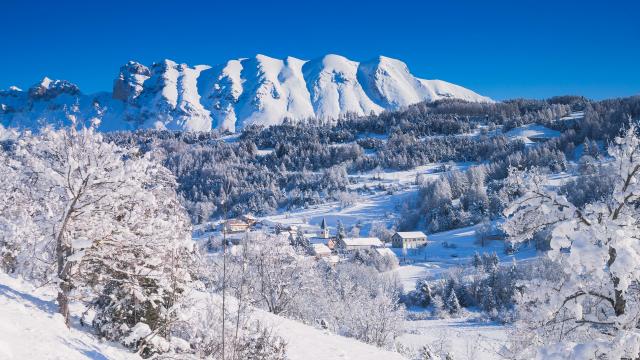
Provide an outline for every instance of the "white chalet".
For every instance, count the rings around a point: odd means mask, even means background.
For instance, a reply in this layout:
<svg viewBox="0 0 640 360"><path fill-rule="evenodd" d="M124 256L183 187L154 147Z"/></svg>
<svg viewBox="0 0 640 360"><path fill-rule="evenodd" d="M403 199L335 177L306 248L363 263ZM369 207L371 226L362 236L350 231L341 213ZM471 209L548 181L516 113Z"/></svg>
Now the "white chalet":
<svg viewBox="0 0 640 360"><path fill-rule="evenodd" d="M252 226L256 224L257 222L257 218L251 214L245 214L241 216L240 215L240 219L246 223L250 226Z"/></svg>
<svg viewBox="0 0 640 360"><path fill-rule="evenodd" d="M240 232L245 232L249 230L250 226L249 224L242 220L238 219L231 219L226 221L224 225L227 232L235 233Z"/></svg>
<svg viewBox="0 0 640 360"><path fill-rule="evenodd" d="M427 245L427 236L423 232L419 231L414 231L410 232L396 232L392 237L392 246L395 248L400 248L413 249L421 247Z"/></svg>
<svg viewBox="0 0 640 360"><path fill-rule="evenodd" d="M358 237L356 238L346 238L338 239L338 246L340 249L350 251L350 250L371 249L383 247L383 243L376 237Z"/></svg>

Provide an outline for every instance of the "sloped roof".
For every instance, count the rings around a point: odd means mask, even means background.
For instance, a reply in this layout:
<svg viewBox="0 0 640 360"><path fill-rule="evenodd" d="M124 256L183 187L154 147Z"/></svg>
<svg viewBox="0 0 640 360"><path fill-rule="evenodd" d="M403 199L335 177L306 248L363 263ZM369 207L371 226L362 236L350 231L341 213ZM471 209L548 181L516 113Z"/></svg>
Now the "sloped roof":
<svg viewBox="0 0 640 360"><path fill-rule="evenodd" d="M376 237L360 237L358 238L346 238L342 239L345 245L350 246L381 246L383 245L381 241Z"/></svg>
<svg viewBox="0 0 640 360"><path fill-rule="evenodd" d="M238 226L248 226L248 225L245 221L238 219L230 219L226 221L227 225Z"/></svg>
<svg viewBox="0 0 640 360"><path fill-rule="evenodd" d="M412 238L427 238L427 235L420 231L413 231L409 232L399 232L395 233L398 234L401 238L405 239Z"/></svg>
<svg viewBox="0 0 640 360"><path fill-rule="evenodd" d="M320 243L315 243L317 244L311 244L313 251L315 254L320 255L327 254L325 255L331 254L331 250L325 245Z"/></svg>
<svg viewBox="0 0 640 360"><path fill-rule="evenodd" d="M316 234L303 234L304 238L308 240L311 244L324 244L330 239L322 237Z"/></svg>

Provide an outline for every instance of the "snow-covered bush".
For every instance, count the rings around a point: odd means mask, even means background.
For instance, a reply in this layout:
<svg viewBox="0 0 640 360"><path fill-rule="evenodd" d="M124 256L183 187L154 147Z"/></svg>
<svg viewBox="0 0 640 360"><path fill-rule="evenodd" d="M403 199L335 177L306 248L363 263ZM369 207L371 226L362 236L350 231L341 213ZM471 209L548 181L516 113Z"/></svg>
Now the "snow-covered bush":
<svg viewBox="0 0 640 360"><path fill-rule="evenodd" d="M262 326L258 321L250 326L248 330L240 339L236 347L235 358L240 359L271 360L286 360L286 342L271 330Z"/></svg>
<svg viewBox="0 0 640 360"><path fill-rule="evenodd" d="M240 291L242 287L250 289L247 298L251 304L263 308L272 313L286 315L293 311L293 305L300 295L312 291L315 281L313 267L313 259L298 252L290 243L289 236L285 234L270 236L261 234L252 238L240 246L234 247L234 252L228 255L229 261L236 269L230 269L229 286ZM217 284L223 284L219 279Z"/></svg>
<svg viewBox="0 0 640 360"><path fill-rule="evenodd" d="M174 343L177 337L189 345L184 349L175 349L173 354L178 356L167 358L204 359L240 359L285 360L287 344L273 329L266 327L264 322L255 313L251 308L240 304L235 298L228 297L223 316L222 301L221 294L200 292L193 292L184 302L174 329L174 337L170 340Z"/></svg>
<svg viewBox="0 0 640 360"><path fill-rule="evenodd" d="M324 297L316 310L326 320L328 328L339 334L351 337L382 347L392 346L394 338L402 333L402 323L404 316L404 307L399 301L401 291L396 279L390 275L378 273L375 269L367 266L349 263L338 264L335 269L326 268L319 274L323 280L322 287L316 293ZM309 297L318 295L309 293Z"/></svg>
<svg viewBox="0 0 640 360"><path fill-rule="evenodd" d="M373 249L361 249L348 253L350 261L367 266L372 267L376 269L381 272L384 272L392 270L398 267L399 263L397 257L387 254L382 254L378 252Z"/></svg>
<svg viewBox="0 0 640 360"><path fill-rule="evenodd" d="M402 300L409 305L429 308L435 317L454 317L464 314L463 308L481 309L490 319L506 322L512 321L515 298L518 294L517 281L548 276L541 268L550 268L546 262L532 262L502 266L498 265L498 258L495 253L489 254L485 253L481 255L476 253L473 258L471 265L465 268L455 268L446 272L436 279L421 279L417 281L415 290L408 293Z"/></svg>
<svg viewBox="0 0 640 360"><path fill-rule="evenodd" d="M259 307L271 312L313 325L325 328L340 335L357 338L362 341L384 347L392 346L394 338L401 333L401 326L404 315L404 307L399 302L400 288L395 278L379 273L374 267L355 263L341 263L334 267L299 253L290 243L287 236L270 236L262 234L248 239L247 241L230 249L227 255L226 280L227 291L244 303ZM212 266L211 288L218 293L222 287L222 256L214 257Z"/></svg>

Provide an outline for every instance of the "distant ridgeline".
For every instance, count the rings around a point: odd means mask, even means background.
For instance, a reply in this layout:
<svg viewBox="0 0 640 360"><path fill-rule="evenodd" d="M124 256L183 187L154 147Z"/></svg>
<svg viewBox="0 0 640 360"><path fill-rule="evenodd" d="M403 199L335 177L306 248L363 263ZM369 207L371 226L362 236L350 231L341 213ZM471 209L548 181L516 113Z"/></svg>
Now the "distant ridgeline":
<svg viewBox="0 0 640 360"><path fill-rule="evenodd" d="M251 124L262 125L280 124L285 119L296 121L312 118L327 120L380 113L386 110L397 110L422 101L430 102L443 99L457 99L473 102L494 102L462 87L439 80L425 80L414 77L403 62L382 56L372 60L359 63L337 55L329 55L309 61L288 57L283 60L258 55L252 58L231 60L224 64L213 66L204 65L190 66L166 60L147 66L131 61L121 67L118 77L114 80L112 92L85 94L75 85L65 80L51 80L46 78L26 91L14 87L0 92L0 124L6 127L33 128L45 123L62 124L68 113L85 120L97 117L102 119L101 130L162 129L192 131L227 130L232 132Z"/></svg>

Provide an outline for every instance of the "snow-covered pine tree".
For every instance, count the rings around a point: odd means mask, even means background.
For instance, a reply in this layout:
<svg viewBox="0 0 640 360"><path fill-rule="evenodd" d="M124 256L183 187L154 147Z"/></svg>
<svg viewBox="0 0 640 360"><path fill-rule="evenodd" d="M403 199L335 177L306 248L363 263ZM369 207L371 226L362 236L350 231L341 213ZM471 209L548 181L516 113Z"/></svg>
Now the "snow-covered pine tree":
<svg viewBox="0 0 640 360"><path fill-rule="evenodd" d="M424 280L420 280L417 287L419 299L418 299L421 306L426 307L430 305L432 301L433 297L433 294L430 286L428 281Z"/></svg>
<svg viewBox="0 0 640 360"><path fill-rule="evenodd" d="M343 239L345 236L346 238L346 230L343 225L341 220L337 220L336 229L336 237L339 239Z"/></svg>
<svg viewBox="0 0 640 360"><path fill-rule="evenodd" d="M492 310L496 309L497 306L494 295L494 291L489 282L485 280L481 285L479 291L479 302L483 310L487 312L491 312Z"/></svg>
<svg viewBox="0 0 640 360"><path fill-rule="evenodd" d="M483 267L485 271L490 272L495 270L499 263L499 259L496 253L494 252L493 252L489 254L487 253L483 253L482 256Z"/></svg>
<svg viewBox="0 0 640 360"><path fill-rule="evenodd" d="M451 315L457 315L461 311L461 307L457 296L455 291L451 290L446 300L445 305L446 309L448 310Z"/></svg>
<svg viewBox="0 0 640 360"><path fill-rule="evenodd" d="M476 251L473 256L472 263L475 269L480 270L481 266L482 268L483 263L479 253Z"/></svg>

